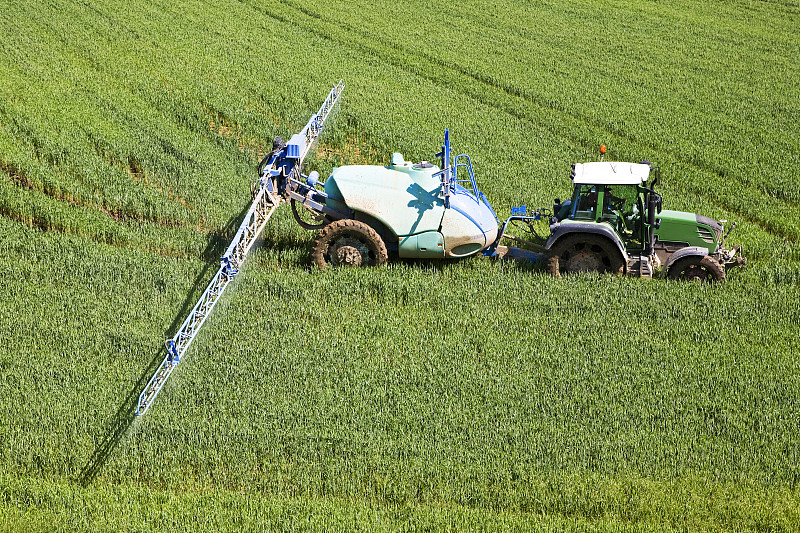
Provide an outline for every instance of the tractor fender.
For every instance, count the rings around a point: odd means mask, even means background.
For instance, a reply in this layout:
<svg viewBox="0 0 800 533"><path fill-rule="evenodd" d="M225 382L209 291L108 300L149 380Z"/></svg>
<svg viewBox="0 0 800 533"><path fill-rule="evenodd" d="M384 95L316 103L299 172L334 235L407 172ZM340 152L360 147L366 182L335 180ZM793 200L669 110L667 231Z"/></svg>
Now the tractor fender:
<svg viewBox="0 0 800 533"><path fill-rule="evenodd" d="M552 232L545 245L545 250L550 250L552 246L564 236L579 233L588 233L601 235L613 242L622 255L623 260L627 261L628 255L617 234L612 230L605 226L595 223L571 223L569 224L554 224L551 228Z"/></svg>
<svg viewBox="0 0 800 533"><path fill-rule="evenodd" d="M685 257L694 256L704 257L710 254L708 248L693 246L687 246L674 253L668 258L664 267L665 271L668 271L669 267L677 261Z"/></svg>

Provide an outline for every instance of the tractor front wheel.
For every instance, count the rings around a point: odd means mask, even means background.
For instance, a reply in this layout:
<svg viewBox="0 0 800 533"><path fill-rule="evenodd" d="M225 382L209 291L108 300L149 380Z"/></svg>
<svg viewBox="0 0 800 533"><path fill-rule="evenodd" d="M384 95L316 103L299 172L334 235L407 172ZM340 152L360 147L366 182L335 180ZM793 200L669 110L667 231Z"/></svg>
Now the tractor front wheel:
<svg viewBox="0 0 800 533"><path fill-rule="evenodd" d="M330 266L377 266L385 264L388 258L388 253L384 242L375 230L365 223L350 219L343 219L331 223L320 230L314 242L312 253L312 261L319 267L324 269Z"/></svg>
<svg viewBox="0 0 800 533"><path fill-rule="evenodd" d="M589 272L623 274L625 263L618 249L606 238L592 234L577 234L566 236L558 241L552 248L547 263L547 270L557 278L566 273Z"/></svg>
<svg viewBox="0 0 800 533"><path fill-rule="evenodd" d="M677 260L669 269L668 274L669 278L690 281L710 282L725 280L725 271L722 265L712 257L708 256L691 256Z"/></svg>

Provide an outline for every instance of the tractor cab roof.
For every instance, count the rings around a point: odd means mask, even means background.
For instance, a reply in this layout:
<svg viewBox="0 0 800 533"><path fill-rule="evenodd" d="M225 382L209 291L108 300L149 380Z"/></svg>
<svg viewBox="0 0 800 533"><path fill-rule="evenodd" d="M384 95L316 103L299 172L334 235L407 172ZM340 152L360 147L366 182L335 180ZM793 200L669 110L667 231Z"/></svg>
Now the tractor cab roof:
<svg viewBox="0 0 800 533"><path fill-rule="evenodd" d="M572 179L575 184L624 185L638 185L647 181L651 167L647 164L637 163L601 161L602 162L577 163L573 165Z"/></svg>

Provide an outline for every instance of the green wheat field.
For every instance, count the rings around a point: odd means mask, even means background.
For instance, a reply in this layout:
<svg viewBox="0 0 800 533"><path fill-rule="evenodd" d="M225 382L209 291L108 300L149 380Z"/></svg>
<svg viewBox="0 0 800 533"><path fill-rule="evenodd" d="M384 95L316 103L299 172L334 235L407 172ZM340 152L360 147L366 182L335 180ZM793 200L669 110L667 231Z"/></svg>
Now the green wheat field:
<svg viewBox="0 0 800 533"><path fill-rule="evenodd" d="M800 3L795 1L621 0L426 3L377 0L0 0L0 531L298 531L800 531ZM410 160L434 159L448 127L454 152L471 154L479 184L502 219L517 205L546 206L570 193L570 163L596 160L601 142L614 160L648 160L661 167L664 206L739 223L729 240L743 246L749 264L718 285L586 275L553 279L538 266L475 258L454 262L391 261L387 267L320 271L310 265L311 232L297 226L287 205L280 208L158 399L144 417L133 416L138 393L164 355L164 347L209 282L248 205L255 167L277 134L287 138L300 129L340 78L347 88L306 168L325 176L335 165L387 162L396 150Z"/></svg>

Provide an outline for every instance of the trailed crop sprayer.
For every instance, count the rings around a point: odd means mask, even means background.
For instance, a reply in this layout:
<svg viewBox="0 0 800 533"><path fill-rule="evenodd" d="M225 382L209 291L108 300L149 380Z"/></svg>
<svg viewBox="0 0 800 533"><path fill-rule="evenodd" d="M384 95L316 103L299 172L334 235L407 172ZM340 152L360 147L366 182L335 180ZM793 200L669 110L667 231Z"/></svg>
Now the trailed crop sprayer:
<svg viewBox="0 0 800 533"><path fill-rule="evenodd" d="M351 165L335 168L324 184L316 171L303 176L301 165L345 87L340 80L302 130L285 142L277 136L270 151L258 165L258 177L251 190L252 204L221 261L220 268L174 337L165 342L167 354L139 397L136 414L145 413L184 354L230 281L238 272L252 246L281 202L289 203L296 221L304 228L318 231L312 247L312 261L321 268L332 266L377 266L386 262L390 253L401 258L461 258L482 253L486 256L545 262L549 271L558 276L565 272L598 271L651 277L657 272L677 278L711 280L724 278L726 266L745 263L739 248L725 249L727 235L721 222L700 215L661 210L661 196L653 190L659 174L649 163L596 162L573 165L574 193L568 201L556 200L552 211L542 208L528 215L524 206L512 209L512 215L501 224L484 194L479 190L468 155L451 156L449 134L446 129L437 164L427 161L411 162L395 152L388 165ZM523 247L504 246L499 243L506 238L523 243ZM549 234L537 233L537 225L549 222ZM511 227L523 232L524 239L507 234ZM656 178L647 184L651 171Z"/></svg>

